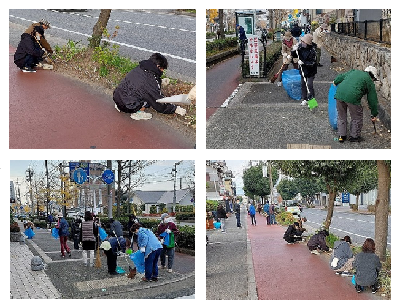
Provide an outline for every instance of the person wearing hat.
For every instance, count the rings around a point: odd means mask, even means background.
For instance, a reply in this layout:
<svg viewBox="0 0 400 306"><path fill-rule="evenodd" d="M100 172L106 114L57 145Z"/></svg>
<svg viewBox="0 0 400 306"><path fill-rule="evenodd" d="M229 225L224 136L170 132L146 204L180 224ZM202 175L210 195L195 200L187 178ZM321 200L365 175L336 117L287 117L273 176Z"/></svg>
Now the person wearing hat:
<svg viewBox="0 0 400 306"><path fill-rule="evenodd" d="M313 235L308 242L307 245L311 253L312 254L319 255L319 251L326 251L326 252L330 250L326 243L326 237L329 236L329 232L325 229L321 229L318 233Z"/></svg>
<svg viewBox="0 0 400 306"><path fill-rule="evenodd" d="M61 248L61 255L64 259L65 255L65 250L68 254L70 258L71 256L71 251L68 245L67 244L69 233L69 225L61 213L59 213L58 216L58 222L56 228L58 228Z"/></svg>
<svg viewBox="0 0 400 306"><path fill-rule="evenodd" d="M349 142L357 142L361 141L361 130L363 126L363 108L361 104L361 100L364 95L367 95L368 105L371 112L371 121L375 124L378 113L378 100L374 82L378 79L377 69L372 66L367 66L364 71L358 70L351 70L345 73L340 74L334 79L333 83L337 88L335 96L338 115L337 123L339 139L339 142L344 142L347 138L347 110L349 110L351 120L349 132Z"/></svg>
<svg viewBox="0 0 400 306"><path fill-rule="evenodd" d="M291 32L287 31L284 36L282 42L282 48L281 53L283 57L283 66L279 75L278 79L277 86L281 86L282 84L282 73L288 69L290 63L294 63L293 64L294 69L298 69L298 58L293 59L291 54L292 48L299 42L292 36Z"/></svg>
<svg viewBox="0 0 400 306"><path fill-rule="evenodd" d="M175 240L177 235L179 234L179 231L174 223L172 222L168 213L163 213L161 216L161 222L158 227L156 232L156 236L160 239L163 247L161 251L160 257L161 265L161 269L166 269L166 256L168 256L168 262L167 269L168 267L168 272L172 272L172 268L174 260L175 247L174 243L173 246L164 244L164 239L160 237L164 235L169 235L173 234Z"/></svg>
<svg viewBox="0 0 400 306"><path fill-rule="evenodd" d="M317 48L316 46L317 56L317 65L318 67L322 67L324 65L320 64L321 53L321 49L325 38L325 35L328 30L328 26L324 23L323 23L314 31L313 36L313 40L315 44L316 42Z"/></svg>
<svg viewBox="0 0 400 306"><path fill-rule="evenodd" d="M41 47L38 42L40 38L44 33L42 26L35 26L30 34L24 32L21 36L21 40L18 45L17 49L14 55L14 63L24 72L36 72L34 67L40 63L45 52Z"/></svg>
<svg viewBox="0 0 400 306"><path fill-rule="evenodd" d="M300 37L302 33L302 29L299 26L297 22L293 24L293 26L290 32L291 32L291 33L296 40L299 40L299 36Z"/></svg>
<svg viewBox="0 0 400 306"><path fill-rule="evenodd" d="M25 33L29 34L33 31L34 27L39 26L44 30L51 29L50 24L47 20L43 19L42 18L39 22L31 24L26 30ZM39 41L41 45L48 53L52 54L53 52L53 51L50 45L45 38L44 34L40 37Z"/></svg>
<svg viewBox="0 0 400 306"><path fill-rule="evenodd" d="M313 38L311 34L305 34L301 39L300 43L293 47L292 56L294 58L298 58L298 64L300 67L300 69L305 76L301 78L302 92L301 96L302 100L301 105L304 106L308 105L308 100L312 99L315 95L313 85L314 78L317 73L317 62L316 45L313 41ZM308 87L309 93L308 93L307 89Z"/></svg>

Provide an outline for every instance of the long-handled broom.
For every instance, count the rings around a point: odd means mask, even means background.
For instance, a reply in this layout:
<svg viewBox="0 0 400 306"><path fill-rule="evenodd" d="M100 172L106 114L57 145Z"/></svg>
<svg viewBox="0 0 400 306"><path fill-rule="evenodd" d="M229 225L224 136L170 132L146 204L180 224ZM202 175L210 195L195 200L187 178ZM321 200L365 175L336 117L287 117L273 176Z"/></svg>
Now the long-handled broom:
<svg viewBox="0 0 400 306"><path fill-rule="evenodd" d="M307 96L308 101L307 102L310 109L311 110L317 107L318 105L317 101L316 101L315 97L310 98L309 100L310 94L309 88L307 83L307 79L305 78L303 70L301 66L302 65L298 65L300 66L300 70L306 86L307 90L308 98ZM298 51L296 50L297 57L299 58Z"/></svg>
<svg viewBox="0 0 400 306"><path fill-rule="evenodd" d="M278 77L280 73L281 73L283 68L285 64L282 64L281 68L279 70L270 80L271 83L274 83Z"/></svg>
<svg viewBox="0 0 400 306"><path fill-rule="evenodd" d="M99 244L99 237L97 237L97 249L96 256L95 267L97 268L101 268L102 264L101 263L100 253Z"/></svg>

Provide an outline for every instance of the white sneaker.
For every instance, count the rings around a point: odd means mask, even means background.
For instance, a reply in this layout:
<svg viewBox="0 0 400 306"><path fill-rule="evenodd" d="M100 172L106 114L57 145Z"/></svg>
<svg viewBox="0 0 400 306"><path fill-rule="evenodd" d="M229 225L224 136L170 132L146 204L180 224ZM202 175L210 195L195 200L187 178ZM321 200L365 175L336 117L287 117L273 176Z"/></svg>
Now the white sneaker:
<svg viewBox="0 0 400 306"><path fill-rule="evenodd" d="M282 86L282 82L277 82L277 86L280 87Z"/></svg>
<svg viewBox="0 0 400 306"><path fill-rule="evenodd" d="M117 105L116 103L115 105L115 109L119 112L120 112L120 110Z"/></svg>
<svg viewBox="0 0 400 306"><path fill-rule="evenodd" d="M319 255L319 252L317 250L313 250L312 252L311 250L311 254Z"/></svg>
<svg viewBox="0 0 400 306"><path fill-rule="evenodd" d="M308 101L307 100L303 100L301 103L301 106L307 106L308 105Z"/></svg>
<svg viewBox="0 0 400 306"><path fill-rule="evenodd" d="M152 114L141 111L137 111L139 112L133 113L131 114L130 117L135 120L147 120L152 118Z"/></svg>
<svg viewBox="0 0 400 306"><path fill-rule="evenodd" d="M53 65L47 64L42 64L42 69L47 70L53 70Z"/></svg>
<svg viewBox="0 0 400 306"><path fill-rule="evenodd" d="M171 273L172 273L172 269L168 269L168 272Z"/></svg>

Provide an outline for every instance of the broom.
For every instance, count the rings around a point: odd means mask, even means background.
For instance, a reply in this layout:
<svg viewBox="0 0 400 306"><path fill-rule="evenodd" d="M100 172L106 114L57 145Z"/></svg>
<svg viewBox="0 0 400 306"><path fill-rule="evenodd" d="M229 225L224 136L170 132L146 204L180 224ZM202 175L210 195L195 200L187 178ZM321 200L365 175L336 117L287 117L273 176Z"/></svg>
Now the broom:
<svg viewBox="0 0 400 306"><path fill-rule="evenodd" d="M98 242L96 257L95 267L97 268L101 268L102 264L101 263L100 253L99 244Z"/></svg>
<svg viewBox="0 0 400 306"><path fill-rule="evenodd" d="M310 109L311 110L317 107L319 105L314 97L312 99L308 100L308 105ZM308 97L310 96L310 92L308 86L307 81L304 75L304 73L302 69L301 65L298 66L300 66L300 70L303 78L306 85L308 96ZM299 58L298 51L296 50L297 57Z"/></svg>
<svg viewBox="0 0 400 306"><path fill-rule="evenodd" d="M281 68L279 70L270 80L271 83L274 83L278 77L282 70L285 64L282 64Z"/></svg>

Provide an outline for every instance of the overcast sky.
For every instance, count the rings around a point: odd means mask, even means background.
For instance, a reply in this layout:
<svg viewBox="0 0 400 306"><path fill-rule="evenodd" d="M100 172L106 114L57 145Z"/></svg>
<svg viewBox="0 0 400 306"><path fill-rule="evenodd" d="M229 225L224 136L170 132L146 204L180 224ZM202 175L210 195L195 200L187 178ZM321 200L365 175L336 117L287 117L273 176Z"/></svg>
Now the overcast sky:
<svg viewBox="0 0 400 306"><path fill-rule="evenodd" d="M242 180L243 171L244 167L248 165L249 160L225 160L226 163L229 170L233 171L234 178L233 180L236 184L236 194L239 195L244 195L243 188L243 178Z"/></svg>
<svg viewBox="0 0 400 306"><path fill-rule="evenodd" d="M173 181L172 170L175 163L180 162L177 160L159 160L154 164L146 168L144 172L147 177L146 183L142 186L137 188L139 190L173 190ZM10 181L19 182L21 190L21 195L24 194L24 190L26 190L26 171L30 166L36 173L45 173L44 160L10 160ZM186 180L185 178L194 172L189 169L194 169L194 160L183 160L177 167L177 188L179 188L179 178L182 177L183 188L187 187ZM50 163L57 164L62 161L48 161L48 162L50 168ZM106 164L106 161L91 161L94 162L98 162ZM113 167L116 168L116 164L113 163Z"/></svg>

